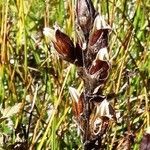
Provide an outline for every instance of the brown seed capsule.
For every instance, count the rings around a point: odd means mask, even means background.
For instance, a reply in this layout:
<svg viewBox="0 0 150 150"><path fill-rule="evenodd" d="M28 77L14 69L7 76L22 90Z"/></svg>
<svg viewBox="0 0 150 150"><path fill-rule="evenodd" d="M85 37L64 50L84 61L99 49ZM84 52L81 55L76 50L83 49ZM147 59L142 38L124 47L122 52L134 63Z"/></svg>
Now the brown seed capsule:
<svg viewBox="0 0 150 150"><path fill-rule="evenodd" d="M72 99L72 108L74 116L77 122L80 122L81 115L83 114L84 104L84 98L82 93L79 97L79 94L75 88L69 87L69 91L71 95Z"/></svg>
<svg viewBox="0 0 150 150"><path fill-rule="evenodd" d="M99 78L101 80L106 80L108 76L110 67L109 63L106 61L100 60L96 60L92 65L90 69L89 70L90 75L91 74L93 78Z"/></svg>
<svg viewBox="0 0 150 150"><path fill-rule="evenodd" d="M55 49L56 49L59 54L61 58L65 60L73 63L75 60L75 50L74 45L70 38L65 34L60 31L61 30L56 30L55 36L56 40L57 41L53 41Z"/></svg>
<svg viewBox="0 0 150 150"><path fill-rule="evenodd" d="M92 61L94 60L99 52L99 50L102 55L106 55L105 56L107 60L108 58L109 60L107 52L108 40L108 33L110 29L110 26L106 24L105 20L104 19L104 18L99 15L97 15L97 17L95 19L92 31L90 34L89 38L88 49L87 55L89 56L89 60ZM100 57L102 59L104 58L102 57L104 56Z"/></svg>
<svg viewBox="0 0 150 150"><path fill-rule="evenodd" d="M91 94L94 94L98 92L107 79L109 74L110 65L108 61L98 60L99 59L95 60L89 69L86 69L82 67L78 68L78 73L80 77L84 80L85 86L87 91L90 91Z"/></svg>
<svg viewBox="0 0 150 150"><path fill-rule="evenodd" d="M69 37L69 36L65 34L59 30L57 30L59 29L55 30L48 28L44 28L44 29L43 33L53 42L54 46L54 47L58 53L61 58L69 62L74 63L74 62L76 58L75 52L75 48L73 43Z"/></svg>
<svg viewBox="0 0 150 150"><path fill-rule="evenodd" d="M77 0L76 10L77 14L77 20L79 25L83 31L84 35L88 35L88 34L92 28L96 12L91 1L92 0Z"/></svg>
<svg viewBox="0 0 150 150"><path fill-rule="evenodd" d="M115 111L114 110L107 100L105 99L101 102L94 102L94 106L95 105L93 110L94 110L92 114L91 115L90 122L91 122L94 135L99 135L97 134L103 133L103 134L105 133L109 123L112 119L116 119Z"/></svg>
<svg viewBox="0 0 150 150"><path fill-rule="evenodd" d="M107 46L107 42L108 38L107 36L108 34L108 30L106 29L98 29L100 30L96 30L95 33L94 31L90 38L90 39L89 43L91 47L92 46L95 44L97 45L95 47L99 50L99 49Z"/></svg>

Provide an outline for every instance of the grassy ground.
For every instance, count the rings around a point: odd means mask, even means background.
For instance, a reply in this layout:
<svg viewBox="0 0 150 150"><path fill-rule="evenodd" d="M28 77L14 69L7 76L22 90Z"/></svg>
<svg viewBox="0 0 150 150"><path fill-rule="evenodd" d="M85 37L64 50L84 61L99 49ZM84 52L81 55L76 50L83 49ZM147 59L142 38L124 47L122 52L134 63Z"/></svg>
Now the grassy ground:
<svg viewBox="0 0 150 150"><path fill-rule="evenodd" d="M68 87L71 86L81 89L83 85L81 81L76 74L76 67L68 64L60 59L53 48L48 39L45 38L42 33L44 27L51 27L56 23L70 36L75 40L74 23L74 0L48 0L44 1L40 0L2 0L0 3L0 92L0 145L1 149L14 149L20 145L24 149L35 149L39 150L43 149L62 150L82 149L82 144L78 135L76 125L72 118L71 100L68 91ZM109 39L109 54L112 61L112 65L111 74L105 87L105 94L115 93L118 96L112 99L113 108L115 108L118 119L117 123L114 122L110 127L105 139L106 143L106 149L118 149L122 150L128 138L131 138L131 149L138 150L141 139L144 131L150 124L150 48L150 2L147 0L117 0L103 1L93 0L94 4L99 11L104 15L108 23L111 25L112 29Z"/></svg>

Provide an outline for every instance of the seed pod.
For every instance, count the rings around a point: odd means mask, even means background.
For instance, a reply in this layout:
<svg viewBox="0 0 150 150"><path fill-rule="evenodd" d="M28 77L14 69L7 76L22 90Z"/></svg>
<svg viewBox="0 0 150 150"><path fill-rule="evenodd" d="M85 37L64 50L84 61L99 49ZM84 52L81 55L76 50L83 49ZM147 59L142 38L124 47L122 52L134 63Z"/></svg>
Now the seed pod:
<svg viewBox="0 0 150 150"><path fill-rule="evenodd" d="M75 88L69 87L69 91L72 98L72 108L74 116L77 122L79 123L81 119L81 115L83 115L84 103L84 99L82 93L80 96L79 94Z"/></svg>
<svg viewBox="0 0 150 150"><path fill-rule="evenodd" d="M56 42L52 42L54 43L55 50L56 49L59 54L61 58L65 60L73 63L75 60L75 50L74 45L73 43L67 35L63 33L59 30L56 30L56 35L55 33L56 38Z"/></svg>
<svg viewBox="0 0 150 150"><path fill-rule="evenodd" d="M76 58L75 52L75 48L73 43L69 37L70 36L68 36L59 30L57 29L58 30L53 30L49 28L47 30L46 28L47 32L48 33L46 33L45 29L43 33L50 38L50 39L53 43L54 44L54 48L55 48L61 58L69 62L74 63L74 62Z"/></svg>
<svg viewBox="0 0 150 150"><path fill-rule="evenodd" d="M108 44L108 33L110 29L110 26L106 24L105 20L104 19L104 18L99 15L95 18L93 29L91 33L89 38L88 49L87 55L89 56L89 60L92 61L96 58L96 56L100 50L100 54L98 55L102 54L103 56L99 56L99 59L100 57L103 61L104 56L105 56L107 60L109 59L108 56L107 48Z"/></svg>
<svg viewBox="0 0 150 150"><path fill-rule="evenodd" d="M96 79L105 81L108 77L109 73L110 66L108 62L106 61L100 60L96 60L92 65L90 69L89 68L89 73L90 73L92 78L96 78Z"/></svg>
<svg viewBox="0 0 150 150"><path fill-rule="evenodd" d="M77 16L77 20L79 25L83 31L84 35L87 35L85 36L89 35L89 33L92 28L96 13L96 12L91 1L92 0L77 0L76 9Z"/></svg>
<svg viewBox="0 0 150 150"><path fill-rule="evenodd" d="M98 92L107 79L109 74L110 65L108 61L98 60L99 59L95 60L89 69L86 69L82 67L80 68L78 68L78 73L80 77L84 80L85 88L87 89L84 91L90 91L90 94L94 94L98 93Z"/></svg>

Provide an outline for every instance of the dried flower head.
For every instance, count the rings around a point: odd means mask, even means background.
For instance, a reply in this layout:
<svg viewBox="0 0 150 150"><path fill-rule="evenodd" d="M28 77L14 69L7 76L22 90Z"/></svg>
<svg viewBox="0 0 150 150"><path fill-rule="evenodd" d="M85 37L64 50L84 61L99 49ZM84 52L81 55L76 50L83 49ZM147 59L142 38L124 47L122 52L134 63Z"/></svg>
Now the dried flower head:
<svg viewBox="0 0 150 150"><path fill-rule="evenodd" d="M77 42L76 47L74 45L72 41L69 37L69 36L65 34L58 29L52 30L54 29L48 28L44 28L44 32L43 30L44 35L50 39L53 43L54 47L58 53L61 59L62 58L64 60L69 61L67 62L73 63L78 66L83 66L82 49Z"/></svg>
<svg viewBox="0 0 150 150"><path fill-rule="evenodd" d="M99 149L101 146L101 142L102 136L106 133L110 120L115 119L115 113L112 107L106 99L107 96L103 95L103 88L106 82L109 75L110 68L111 66L109 62L109 57L107 47L108 49L108 34L111 26L107 25L104 19L94 8L93 4L91 0L77 0L76 5L76 15L77 27L76 26L77 33L77 42L76 47L70 38L59 30L54 30L50 29L50 33L48 35L51 39L53 43L56 50L62 59L66 60L76 65L77 67L79 77L83 79L84 83L84 90L80 95L77 90L71 87L69 89L70 94L72 98L72 108L74 117L82 134L84 145L85 150L95 149Z"/></svg>

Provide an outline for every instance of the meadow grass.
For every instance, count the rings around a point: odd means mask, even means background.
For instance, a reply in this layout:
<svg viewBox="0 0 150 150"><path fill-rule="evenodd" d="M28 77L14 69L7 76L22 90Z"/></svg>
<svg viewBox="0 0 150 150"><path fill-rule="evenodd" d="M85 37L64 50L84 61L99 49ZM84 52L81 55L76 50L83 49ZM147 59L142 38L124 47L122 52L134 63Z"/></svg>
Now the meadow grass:
<svg viewBox="0 0 150 150"><path fill-rule="evenodd" d="M52 27L57 24L69 35L75 40L75 23L74 0L48 0L44 1L40 0L2 0L0 3L0 92L0 145L1 149L13 149L18 144L23 149L38 149L65 150L82 149L82 143L77 132L77 127L72 116L71 100L68 91L68 87L72 86L81 90L84 85L77 75L75 66L61 60L58 56L49 40L43 36L43 27ZM93 0L94 5L101 14L105 16L106 21L111 25L112 30L109 36L109 53L112 65L111 72L104 91L106 95L112 93L117 96L112 98L111 102L117 114L117 122L112 123L105 137L106 149L118 149L122 150L126 142L129 141L130 149L137 150L145 129L150 126L150 48L150 2L146 0L116 0L104 1ZM127 140L128 137L132 140Z"/></svg>

